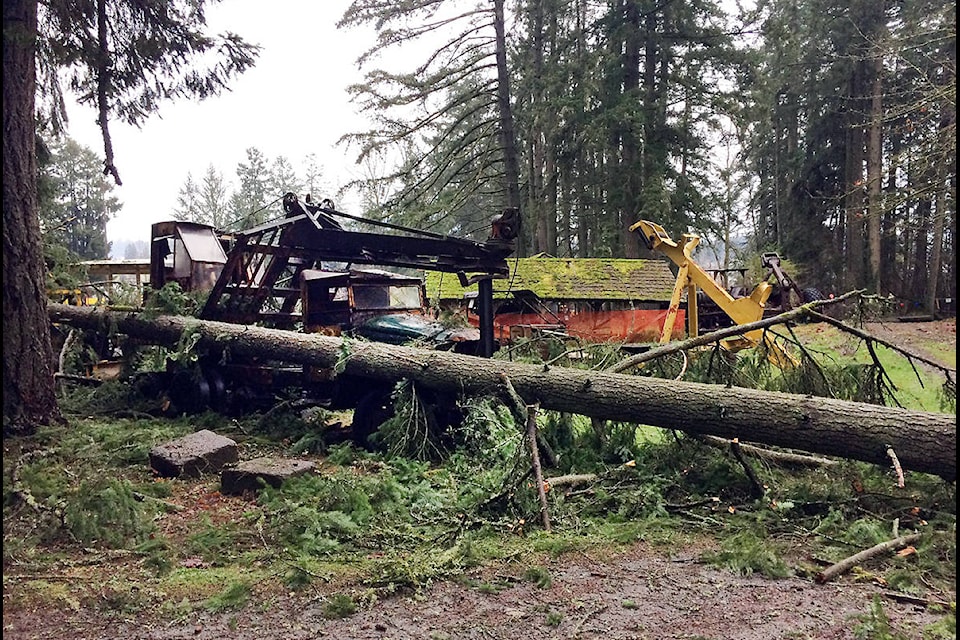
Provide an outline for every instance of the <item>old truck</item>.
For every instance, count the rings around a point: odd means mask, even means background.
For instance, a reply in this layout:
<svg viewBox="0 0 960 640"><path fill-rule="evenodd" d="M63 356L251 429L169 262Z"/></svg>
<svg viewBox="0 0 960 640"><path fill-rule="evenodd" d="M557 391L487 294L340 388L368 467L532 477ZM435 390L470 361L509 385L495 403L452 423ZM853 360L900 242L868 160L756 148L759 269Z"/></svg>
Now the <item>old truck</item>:
<svg viewBox="0 0 960 640"><path fill-rule="evenodd" d="M203 292L207 294L198 315L202 319L397 343L417 342L421 345L489 357L496 349L492 318L492 280L508 273L506 258L514 252L517 225L516 214L509 210L494 218L487 241L476 241L437 234L355 217L336 210L328 200L319 205L288 192L283 198L284 217L243 231L226 233L204 224L179 221L158 222L151 229L150 285L156 291L175 281L184 292ZM354 430L369 435L390 402L390 388L322 371L258 361L229 359L220 354L201 363L200 372L179 373L169 393L182 410L243 410L258 398L270 398L281 389L296 387L334 409L355 408ZM385 269L436 270L456 275L463 282L478 282L482 321L479 330L471 327L454 328L443 325L429 314L421 277ZM387 229L390 233L346 229L340 219Z"/></svg>

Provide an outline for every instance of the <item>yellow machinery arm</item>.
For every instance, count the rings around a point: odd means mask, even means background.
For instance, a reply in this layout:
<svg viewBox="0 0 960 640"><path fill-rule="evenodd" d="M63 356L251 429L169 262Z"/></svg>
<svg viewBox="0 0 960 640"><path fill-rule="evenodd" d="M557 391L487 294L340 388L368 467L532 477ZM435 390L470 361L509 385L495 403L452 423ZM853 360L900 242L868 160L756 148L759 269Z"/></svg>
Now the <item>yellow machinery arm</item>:
<svg viewBox="0 0 960 640"><path fill-rule="evenodd" d="M706 272L692 257L692 253L700 241L699 235L683 234L683 246L672 240L660 225L646 220L641 220L631 226L630 231L638 232L649 249L659 251L671 259L679 268L677 279L667 316L660 338L661 343L668 342L672 337L682 290L687 289L688 311L688 336L698 336L697 288L702 289L738 326L762 319L765 305L774 287L765 281L758 284L748 297L735 299ZM733 351L765 342L768 348L771 362L782 369L797 365L795 359L785 352L762 330L755 330L744 334L742 340L721 340L724 347Z"/></svg>

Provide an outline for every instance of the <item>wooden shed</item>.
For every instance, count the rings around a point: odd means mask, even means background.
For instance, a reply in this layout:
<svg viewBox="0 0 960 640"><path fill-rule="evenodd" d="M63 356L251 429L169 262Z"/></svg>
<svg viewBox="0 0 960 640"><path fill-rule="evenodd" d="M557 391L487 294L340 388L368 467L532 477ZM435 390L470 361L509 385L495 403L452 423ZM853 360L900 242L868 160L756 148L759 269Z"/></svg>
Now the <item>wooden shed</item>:
<svg viewBox="0 0 960 640"><path fill-rule="evenodd" d="M557 258L538 256L509 261L510 273L506 278L494 280L494 324L498 340L508 341L544 330L561 330L570 335L591 341L648 342L657 340L676 279L666 261L599 258ZM454 275L430 272L426 274L427 298L443 310L464 312L474 325L478 320L471 310L471 302L476 296L477 284L464 288ZM683 310L678 320L682 327Z"/></svg>

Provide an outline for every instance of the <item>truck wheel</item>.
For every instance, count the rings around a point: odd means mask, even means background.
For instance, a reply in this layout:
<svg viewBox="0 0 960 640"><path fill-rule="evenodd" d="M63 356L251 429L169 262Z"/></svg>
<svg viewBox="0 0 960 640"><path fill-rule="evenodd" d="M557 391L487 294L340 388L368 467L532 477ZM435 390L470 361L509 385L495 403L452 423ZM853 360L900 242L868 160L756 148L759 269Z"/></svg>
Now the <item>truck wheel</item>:
<svg viewBox="0 0 960 640"><path fill-rule="evenodd" d="M210 386L205 377L192 370L178 369L171 374L168 391L167 392L176 414L190 415L200 413L208 409L210 405Z"/></svg>
<svg viewBox="0 0 960 640"><path fill-rule="evenodd" d="M352 438L357 445L372 451L376 448L370 437L377 432L379 426L393 415L393 402L390 390L378 389L365 394L359 401L353 411L352 430Z"/></svg>
<svg viewBox="0 0 960 640"><path fill-rule="evenodd" d="M823 300L827 298L824 295L819 289L811 287L812 288L804 288L801 293L803 298L802 302L807 303L818 300Z"/></svg>
<svg viewBox="0 0 960 640"><path fill-rule="evenodd" d="M209 406L214 412L222 413L228 410L229 406L226 385L222 376L218 368L214 367L204 368L204 377L209 388Z"/></svg>

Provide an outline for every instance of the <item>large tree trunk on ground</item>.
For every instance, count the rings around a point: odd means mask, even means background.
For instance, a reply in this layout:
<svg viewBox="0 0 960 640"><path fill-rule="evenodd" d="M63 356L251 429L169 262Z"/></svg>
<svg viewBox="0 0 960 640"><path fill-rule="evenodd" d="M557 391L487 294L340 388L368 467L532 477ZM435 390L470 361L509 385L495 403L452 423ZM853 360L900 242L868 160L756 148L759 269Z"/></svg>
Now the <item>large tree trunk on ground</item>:
<svg viewBox="0 0 960 640"><path fill-rule="evenodd" d="M32 433L36 427L57 420L60 415L56 400L54 377L54 360L47 320L45 274L36 198L35 77L35 57L38 11L36 0L5 1L3 11L3 197L3 404L4 434L24 435Z"/></svg>
<svg viewBox="0 0 960 640"><path fill-rule="evenodd" d="M596 418L645 424L697 434L706 434L804 450L885 465L889 463L887 448L893 448L904 468L954 479L956 470L956 415L906 410L823 398L602 372L516 363L421 349L335 338L170 316L147 318L138 314L50 304L50 320L93 330L113 326L121 333L157 344L175 346L184 330L200 335L199 346L211 349L228 349L231 356L255 356L325 367L341 364L346 374L387 381L408 378L426 386L451 393L476 395L497 394L503 390L505 376L526 403L539 402L543 409L580 414Z"/></svg>

